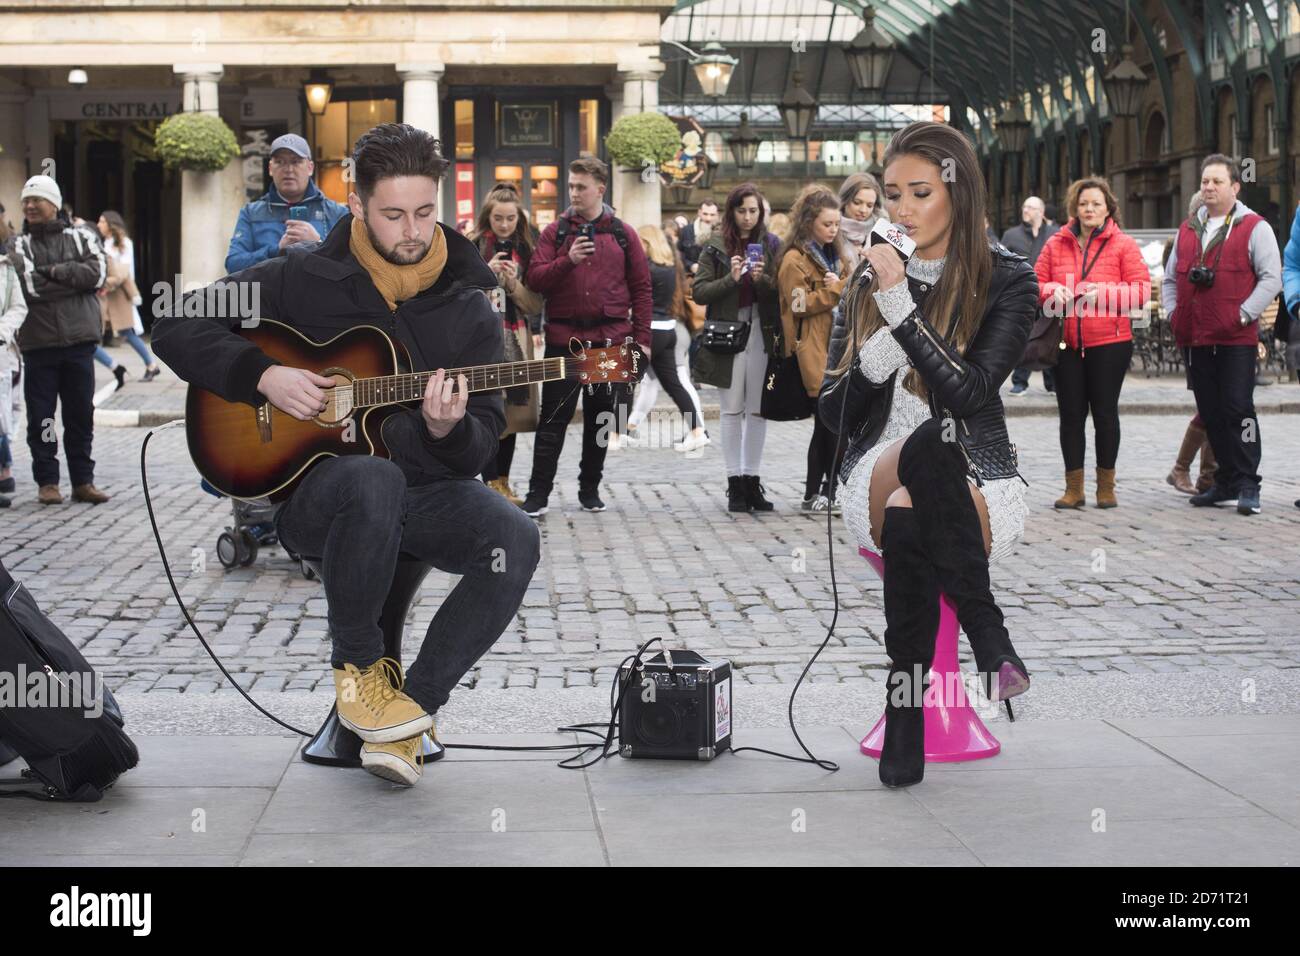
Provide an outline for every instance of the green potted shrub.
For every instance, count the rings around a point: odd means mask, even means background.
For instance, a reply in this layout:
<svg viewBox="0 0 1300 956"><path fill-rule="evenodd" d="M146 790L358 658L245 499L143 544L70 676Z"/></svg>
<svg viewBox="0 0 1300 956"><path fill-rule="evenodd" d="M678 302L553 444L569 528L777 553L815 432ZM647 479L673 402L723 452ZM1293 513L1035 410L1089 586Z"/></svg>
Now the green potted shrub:
<svg viewBox="0 0 1300 956"><path fill-rule="evenodd" d="M166 167L205 172L216 172L226 167L239 153L238 143L232 130L217 116L205 113L185 112L172 115L160 124L155 137L155 149Z"/></svg>
<svg viewBox="0 0 1300 956"><path fill-rule="evenodd" d="M672 159L681 147L681 134L672 120L657 111L624 115L613 124L605 142L611 160L617 166L633 170L641 170L649 164L656 169L663 163Z"/></svg>

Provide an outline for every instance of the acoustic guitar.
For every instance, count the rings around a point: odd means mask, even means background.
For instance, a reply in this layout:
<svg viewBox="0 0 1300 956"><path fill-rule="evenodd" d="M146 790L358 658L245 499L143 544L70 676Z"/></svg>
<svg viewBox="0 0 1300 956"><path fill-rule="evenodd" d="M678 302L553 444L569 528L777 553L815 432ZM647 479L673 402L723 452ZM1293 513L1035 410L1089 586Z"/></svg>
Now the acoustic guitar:
<svg viewBox="0 0 1300 956"><path fill-rule="evenodd" d="M253 327L234 330L285 366L313 370L337 384L326 388L326 410L312 419L301 421L266 402L257 409L243 402L230 402L194 384L187 389L186 432L190 454L200 474L223 495L246 500L268 498L274 502L286 499L312 466L328 457L357 454L391 457L383 438L383 423L392 415L420 403L434 371L415 371L405 346L374 326L357 326L319 344L286 324L261 318ZM465 375L470 393L570 378L580 386L636 382L640 352L629 337L621 346L587 347L571 339L572 355L447 370L449 378Z"/></svg>

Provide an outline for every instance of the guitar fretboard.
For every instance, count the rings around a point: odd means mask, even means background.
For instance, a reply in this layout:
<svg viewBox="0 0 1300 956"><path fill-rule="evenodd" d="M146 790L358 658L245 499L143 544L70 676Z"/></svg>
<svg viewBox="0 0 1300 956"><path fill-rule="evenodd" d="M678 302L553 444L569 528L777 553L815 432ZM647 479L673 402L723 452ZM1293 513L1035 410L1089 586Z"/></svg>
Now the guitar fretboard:
<svg viewBox="0 0 1300 956"><path fill-rule="evenodd" d="M447 376L455 381L461 374L467 378L469 392L499 389L564 378L567 374L565 357L553 357L544 359L447 370ZM357 408L420 400L435 372L422 371L407 374L357 379L353 382L353 407Z"/></svg>

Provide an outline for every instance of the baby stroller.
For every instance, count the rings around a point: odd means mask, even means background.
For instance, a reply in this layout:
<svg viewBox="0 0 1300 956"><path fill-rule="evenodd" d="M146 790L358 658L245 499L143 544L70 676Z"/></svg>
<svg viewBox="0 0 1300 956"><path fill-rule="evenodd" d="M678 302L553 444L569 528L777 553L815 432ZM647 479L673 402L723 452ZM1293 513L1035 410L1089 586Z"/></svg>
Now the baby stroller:
<svg viewBox="0 0 1300 956"><path fill-rule="evenodd" d="M275 506L266 500L249 501L231 498L234 525L226 528L218 537L216 547L218 560L225 569L250 566L256 559L261 546L273 546L279 543L273 522ZM303 575L309 580L314 578L314 572L302 562L299 556L285 548L291 559L298 562ZM218 498L227 497L202 478L201 485L205 491Z"/></svg>

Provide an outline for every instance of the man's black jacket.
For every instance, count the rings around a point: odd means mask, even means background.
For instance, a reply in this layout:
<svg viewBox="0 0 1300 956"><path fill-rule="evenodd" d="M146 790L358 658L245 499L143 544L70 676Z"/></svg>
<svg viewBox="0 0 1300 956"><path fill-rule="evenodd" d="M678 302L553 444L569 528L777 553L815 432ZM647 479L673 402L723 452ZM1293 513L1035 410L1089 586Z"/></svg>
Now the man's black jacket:
<svg viewBox="0 0 1300 956"><path fill-rule="evenodd" d="M1036 238L1028 224L1023 222L1009 228L1004 234L1001 240L1002 244L1015 253L1028 259L1031 265L1035 263L1045 243L1060 227L1045 221L1040 227Z"/></svg>
<svg viewBox="0 0 1300 956"><path fill-rule="evenodd" d="M322 242L291 245L284 256L269 259L219 280L225 283L258 283L259 317L288 324L315 341L325 341L354 326L373 325L404 343L417 371L473 366L504 362L503 325L485 293L497 287L496 278L470 241L440 223L449 254L441 275L434 285L391 310L349 247L352 216L342 218ZM153 350L183 379L229 400L259 406L267 400L256 388L263 373L276 362L247 339L231 331L241 318L206 315L210 303L231 301L232 295L204 296L204 289L186 295L184 315L161 318L153 327ZM465 417L441 440L430 437L418 405L392 416L384 427L383 439L412 486L442 478L476 476L498 448L498 437L504 428L503 397L498 390L471 394ZM252 301L247 293L239 301Z"/></svg>

